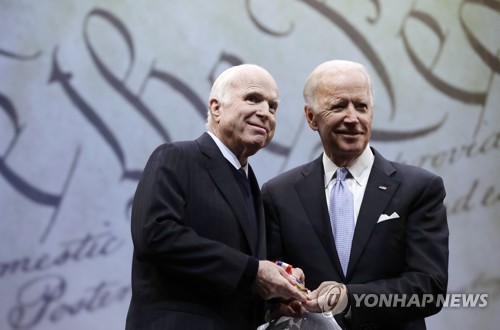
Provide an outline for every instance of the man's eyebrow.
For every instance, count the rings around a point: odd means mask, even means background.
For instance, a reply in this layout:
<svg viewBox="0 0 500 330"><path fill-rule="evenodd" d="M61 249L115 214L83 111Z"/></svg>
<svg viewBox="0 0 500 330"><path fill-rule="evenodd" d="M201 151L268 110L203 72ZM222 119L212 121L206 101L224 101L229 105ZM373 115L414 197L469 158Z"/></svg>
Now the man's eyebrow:
<svg viewBox="0 0 500 330"><path fill-rule="evenodd" d="M247 95L263 95L263 93L259 91L255 90L250 90L252 91L248 91L248 92L244 94Z"/></svg>

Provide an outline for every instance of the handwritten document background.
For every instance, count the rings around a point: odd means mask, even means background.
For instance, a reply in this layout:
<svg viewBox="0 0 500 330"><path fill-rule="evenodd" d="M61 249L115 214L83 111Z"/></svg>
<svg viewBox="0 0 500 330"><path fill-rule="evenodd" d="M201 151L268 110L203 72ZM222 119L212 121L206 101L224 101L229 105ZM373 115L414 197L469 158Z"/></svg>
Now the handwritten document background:
<svg viewBox="0 0 500 330"><path fill-rule="evenodd" d="M261 184L283 171L317 157L321 151L318 136L305 125L301 92L307 74L318 64L329 59L348 59L361 62L370 70L375 86L375 109L372 145L390 159L421 166L444 177L450 230L450 293L489 293L487 308L448 308L428 319L429 329L496 329L500 319L500 264L497 253L500 234L500 110L500 3L492 0L424 0L406 1L384 0L247 0L131 1L0 0L0 329L123 329L130 296L130 271L132 247L129 230L131 201L145 161L154 148L163 142L197 138L204 130L207 100L213 79L228 66L241 63L256 63L270 70L281 89L276 135L269 147L250 159Z"/></svg>

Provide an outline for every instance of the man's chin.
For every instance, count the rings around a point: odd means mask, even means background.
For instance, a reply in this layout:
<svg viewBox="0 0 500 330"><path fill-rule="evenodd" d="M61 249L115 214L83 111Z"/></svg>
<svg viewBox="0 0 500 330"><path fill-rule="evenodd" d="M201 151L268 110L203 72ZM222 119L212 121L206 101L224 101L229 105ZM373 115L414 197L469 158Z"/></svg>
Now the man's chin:
<svg viewBox="0 0 500 330"><path fill-rule="evenodd" d="M247 143L247 149L252 155L254 154L261 149L268 145L268 144L270 140L263 136L257 136L259 137L254 137L252 140Z"/></svg>

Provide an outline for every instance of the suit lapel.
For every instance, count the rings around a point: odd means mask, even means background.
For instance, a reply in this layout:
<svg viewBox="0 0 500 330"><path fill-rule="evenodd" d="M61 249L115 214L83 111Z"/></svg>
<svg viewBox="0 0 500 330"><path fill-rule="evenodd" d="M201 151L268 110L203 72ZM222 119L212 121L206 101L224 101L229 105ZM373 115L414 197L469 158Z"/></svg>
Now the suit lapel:
<svg viewBox="0 0 500 330"><path fill-rule="evenodd" d="M326 201L324 183L324 170L322 164L322 155L319 158L305 166L302 171L304 177L294 185L310 222L321 242L337 272L341 275L343 274L339 259L337 253L330 223Z"/></svg>
<svg viewBox="0 0 500 330"><path fill-rule="evenodd" d="M258 241L257 247L258 246L255 256L256 256L260 259L266 259L266 238L263 203L260 192L260 188L252 168L249 166L248 175L255 204L255 208L257 221L257 227L258 233L257 237Z"/></svg>
<svg viewBox="0 0 500 330"><path fill-rule="evenodd" d="M357 219L346 278L348 280L364 250L372 232L380 216L392 198L400 183L399 181L391 177L391 174L395 172L394 167L376 151L372 149L375 156L374 162L367 184L359 214Z"/></svg>
<svg viewBox="0 0 500 330"><path fill-rule="evenodd" d="M257 255L253 244L250 244L251 240L249 236L249 221L246 210L246 204L236 181L229 166L231 166L224 157L211 137L206 133L205 133L196 140L199 143L201 152L206 156L204 163L206 169L215 185L220 190L236 217L243 230L246 240L248 246L253 255Z"/></svg>

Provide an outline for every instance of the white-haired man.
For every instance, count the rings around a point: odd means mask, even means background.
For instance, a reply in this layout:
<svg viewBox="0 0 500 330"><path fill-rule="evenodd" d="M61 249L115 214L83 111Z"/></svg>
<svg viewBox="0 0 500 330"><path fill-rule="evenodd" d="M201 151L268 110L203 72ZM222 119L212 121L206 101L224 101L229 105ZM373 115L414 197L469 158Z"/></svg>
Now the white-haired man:
<svg viewBox="0 0 500 330"><path fill-rule="evenodd" d="M280 297L284 299L296 299L305 302L305 297L293 286L294 280L283 268L265 260L265 227L258 183L247 159L269 143L275 131L275 117L278 105L278 88L272 76L264 69L256 65L246 64L230 68L221 74L214 83L209 100L207 125L208 131L196 140L163 144L154 151L146 166L134 197L131 226L134 248L132 271L132 297L127 319L127 329L255 329L263 315L263 298Z"/></svg>
<svg viewBox="0 0 500 330"><path fill-rule="evenodd" d="M448 276L448 232L446 212L444 204L445 192L442 179L438 176L420 168L388 161L369 145L374 107L371 81L366 69L359 63L335 60L323 63L313 70L304 86L305 116L311 129L318 132L323 146L323 154L315 160L284 173L266 183L262 190L266 215L268 242L268 257L283 260L303 270L306 276L306 286L315 290L308 295L308 302L302 306L313 312L330 311L334 313L339 324L347 329L426 329L424 318L438 312L440 308L437 296L446 292ZM387 303L374 304L373 298ZM410 303L412 299L427 303ZM281 312L288 310L280 305Z"/></svg>

